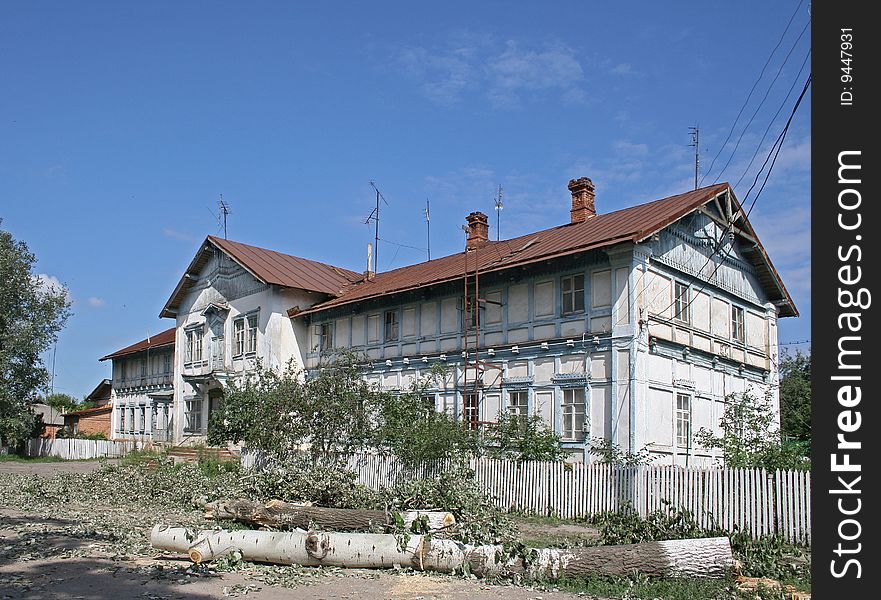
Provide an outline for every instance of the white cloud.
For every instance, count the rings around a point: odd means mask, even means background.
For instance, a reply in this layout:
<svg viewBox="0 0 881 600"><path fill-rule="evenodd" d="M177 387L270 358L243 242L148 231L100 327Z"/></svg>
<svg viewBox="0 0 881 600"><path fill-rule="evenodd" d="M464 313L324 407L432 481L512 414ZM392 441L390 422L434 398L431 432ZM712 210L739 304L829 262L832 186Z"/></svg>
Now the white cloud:
<svg viewBox="0 0 881 600"><path fill-rule="evenodd" d="M611 69L611 73L619 75L636 75L638 71L635 71L630 63L621 63L616 65Z"/></svg>
<svg viewBox="0 0 881 600"><path fill-rule="evenodd" d="M633 143L626 140L620 140L615 142L613 146L616 152L623 155L632 156L646 156L649 151L648 145L643 143Z"/></svg>
<svg viewBox="0 0 881 600"><path fill-rule="evenodd" d="M450 106L459 103L467 92L481 93L495 108L517 108L529 97L556 92L560 101L568 104L585 102L587 95L582 86L585 78L584 70L574 50L562 44L546 44L540 47L523 47L517 40L507 40L503 45L487 36L460 34L447 41L446 46L438 48L408 47L398 52L397 59L409 75L420 81L420 90L430 100L441 105Z"/></svg>
<svg viewBox="0 0 881 600"><path fill-rule="evenodd" d="M88 304L95 308L99 308L104 307L106 303L104 299L97 297L93 296L88 298Z"/></svg>
<svg viewBox="0 0 881 600"><path fill-rule="evenodd" d="M181 241L185 241L190 242L194 241L193 236L187 233L183 232L170 228L163 228L163 235L166 237Z"/></svg>
<svg viewBox="0 0 881 600"><path fill-rule="evenodd" d="M57 277L50 275L41 273L36 276L41 291L49 293L50 292L57 292L62 291L67 293L65 286L61 283Z"/></svg>

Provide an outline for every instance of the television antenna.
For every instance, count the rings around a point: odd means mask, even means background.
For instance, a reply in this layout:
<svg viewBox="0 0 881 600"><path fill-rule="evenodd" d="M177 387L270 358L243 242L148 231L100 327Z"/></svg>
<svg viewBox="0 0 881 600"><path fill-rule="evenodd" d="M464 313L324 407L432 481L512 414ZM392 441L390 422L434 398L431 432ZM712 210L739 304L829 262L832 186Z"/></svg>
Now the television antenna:
<svg viewBox="0 0 881 600"><path fill-rule="evenodd" d="M692 143L688 145L695 148L695 169L694 190L698 189L698 181L700 160L699 147L699 126L688 127L692 139Z"/></svg>
<svg viewBox="0 0 881 600"><path fill-rule="evenodd" d="M503 188L500 184L498 187L497 194L495 200L495 208L497 216L497 241L501 240L500 239L500 214L503 208Z"/></svg>
<svg viewBox="0 0 881 600"><path fill-rule="evenodd" d="M378 273L378 252L379 232L380 210L380 200L388 207L388 203L378 188L373 180L369 180L369 184L375 192L376 198L376 206L364 222L366 225L373 221L375 225L375 236L373 250L373 256L374 272Z"/></svg>
<svg viewBox="0 0 881 600"><path fill-rule="evenodd" d="M217 217L218 221L218 225L222 225L223 231L223 235L224 239L227 239L227 222L228 216L231 212L229 204L224 201L221 193L220 198L218 202L218 213Z"/></svg>
<svg viewBox="0 0 881 600"><path fill-rule="evenodd" d="M425 219L427 228L427 246L428 260L431 261L430 244L430 203L428 198L426 198L426 206L424 212Z"/></svg>

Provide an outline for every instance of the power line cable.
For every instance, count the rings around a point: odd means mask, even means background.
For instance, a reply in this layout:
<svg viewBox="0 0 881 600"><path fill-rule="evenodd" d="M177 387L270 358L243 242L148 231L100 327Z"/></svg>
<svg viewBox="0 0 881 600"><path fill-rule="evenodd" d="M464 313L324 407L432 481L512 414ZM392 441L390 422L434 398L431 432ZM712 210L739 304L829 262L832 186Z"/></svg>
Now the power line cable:
<svg viewBox="0 0 881 600"><path fill-rule="evenodd" d="M809 48L804 59L802 64L787 93L765 130L747 166L733 187L737 188L750 169L756 157L760 151L763 143L766 138L768 133L776 120L780 112L786 105L798 81L801 81L801 75L811 55L811 49Z"/></svg>
<svg viewBox="0 0 881 600"><path fill-rule="evenodd" d="M809 75L801 93L794 106L785 126L776 140L745 197L743 203L745 204L756 185L766 165L771 161L761 186L744 217L745 222L754 208L766 184L775 165L787 133L799 106L811 84L812 76ZM734 247L733 242L728 247L725 253L717 263L713 271L705 280L696 294L691 294L689 299L682 311L688 311L695 298L707 287L730 254ZM698 273L703 271L722 247L722 241L734 223L733 217L726 225L719 237L716 248L708 257ZM665 312L677 303L677 298L672 302L660 312Z"/></svg>
<svg viewBox="0 0 881 600"><path fill-rule="evenodd" d="M810 19L805 26L791 47L777 71L761 100L744 127L739 136L725 164L715 178L713 183L718 182L731 163L736 153L743 138L770 94L770 93L781 74L788 61L810 24Z"/></svg>
<svg viewBox="0 0 881 600"><path fill-rule="evenodd" d="M767 67L771 61L778 48L779 48L804 0L800 0L798 5L792 14L786 26L777 43L769 55L757 79L750 90L746 99L740 109L725 140L716 155L712 160L710 166L704 174L700 181L701 184L707 176L711 173L714 165L719 156L729 141L740 118L758 84L761 80Z"/></svg>

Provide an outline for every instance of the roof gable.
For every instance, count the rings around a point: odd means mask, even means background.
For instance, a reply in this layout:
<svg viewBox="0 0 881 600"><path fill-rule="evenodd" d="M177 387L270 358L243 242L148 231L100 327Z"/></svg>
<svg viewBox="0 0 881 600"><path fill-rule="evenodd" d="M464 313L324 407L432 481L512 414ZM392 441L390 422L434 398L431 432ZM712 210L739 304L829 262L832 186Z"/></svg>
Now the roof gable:
<svg viewBox="0 0 881 600"><path fill-rule="evenodd" d="M194 277L208 261L211 253L215 248L222 252L261 282L265 284L317 292L333 297L340 295L343 289L362 277L358 273L323 263L212 236L208 236L187 269L161 312L160 317L173 317L183 298L194 282Z"/></svg>
<svg viewBox="0 0 881 600"><path fill-rule="evenodd" d="M103 357L99 361L109 360L144 351L162 347L173 346L175 342L175 338L176 328L171 328L162 332L140 341Z"/></svg>

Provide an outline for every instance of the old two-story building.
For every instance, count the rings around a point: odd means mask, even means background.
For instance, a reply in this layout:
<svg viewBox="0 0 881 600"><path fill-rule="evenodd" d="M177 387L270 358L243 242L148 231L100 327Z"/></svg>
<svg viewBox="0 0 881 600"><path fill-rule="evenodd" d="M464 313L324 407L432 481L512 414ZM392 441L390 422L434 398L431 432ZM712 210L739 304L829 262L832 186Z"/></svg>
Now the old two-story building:
<svg viewBox="0 0 881 600"><path fill-rule="evenodd" d="M489 241L487 217L479 211L468 215L467 248L461 253L381 273L359 273L214 237L207 237L161 313L175 319L179 348L174 369L175 441L203 441L210 413L221 399L225 383L254 367L257 359L276 369L293 360L309 372L342 348L364 354L370 361L364 377L385 390L403 390L428 373L435 373L426 392L437 407L476 427L495 421L500 411L542 415L574 459L590 459L585 447L591 438L607 439L625 450L649 449L666 463L706 464L713 456L694 446L693 435L701 427L716 428L728 395L748 389L777 398L777 318L797 315L796 308L728 184L720 184L606 214L596 214L594 185L587 178L570 181L570 223L508 240Z"/></svg>
<svg viewBox="0 0 881 600"><path fill-rule="evenodd" d="M109 403L112 408L110 419L111 440L134 440L159 444L171 444L173 440L173 413L172 409L176 328L170 328L103 357L100 361L110 361L112 366Z"/></svg>

